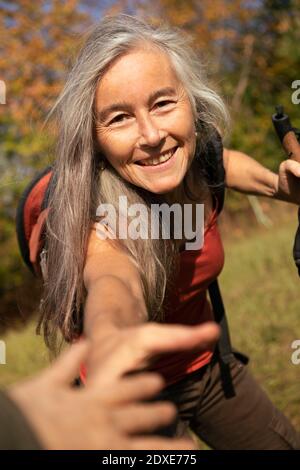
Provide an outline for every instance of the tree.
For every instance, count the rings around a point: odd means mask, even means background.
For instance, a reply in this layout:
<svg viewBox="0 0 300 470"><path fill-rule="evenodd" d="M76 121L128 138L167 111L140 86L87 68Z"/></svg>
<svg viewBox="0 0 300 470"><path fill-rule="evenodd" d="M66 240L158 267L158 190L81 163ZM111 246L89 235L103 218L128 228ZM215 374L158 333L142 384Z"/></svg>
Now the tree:
<svg viewBox="0 0 300 470"><path fill-rule="evenodd" d="M43 123L46 116L62 87L66 77L66 72L82 39L82 34L91 23L89 14L77 0L42 0L35 2L28 0L0 1L0 79L6 83L6 104L0 105L0 169L1 173L0 194L0 282L2 293L13 289L22 282L20 270L21 261L16 243L14 217L17 203L21 192L34 173L48 164L51 158L50 150L53 137L50 130L43 129Z"/></svg>

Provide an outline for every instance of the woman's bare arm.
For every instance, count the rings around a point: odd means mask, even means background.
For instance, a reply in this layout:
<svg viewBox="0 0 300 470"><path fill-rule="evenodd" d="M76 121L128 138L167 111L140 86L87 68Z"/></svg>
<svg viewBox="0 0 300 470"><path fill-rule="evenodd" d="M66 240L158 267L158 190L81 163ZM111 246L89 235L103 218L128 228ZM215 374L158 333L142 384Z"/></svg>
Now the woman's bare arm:
<svg viewBox="0 0 300 470"><path fill-rule="evenodd" d="M300 178L300 163L291 159L287 159L281 162L277 174L266 168L254 159L242 152L232 150L224 149L223 156L224 165L226 173L226 186L243 193L270 197L278 200L300 205L300 194L299 190Z"/></svg>
<svg viewBox="0 0 300 470"><path fill-rule="evenodd" d="M148 317L146 306L144 300L142 286L138 270L130 256L120 247L118 247L118 242L109 240L101 240L97 235L95 230L92 230L89 241L84 272L84 283L87 291L87 295L84 312L84 331L86 336L97 343L102 342L105 337L120 333L123 329L139 325L147 321Z"/></svg>
<svg viewBox="0 0 300 470"><path fill-rule="evenodd" d="M224 149L223 156L224 165L226 173L226 183L227 187L243 193L270 197L274 197L276 194L278 183L278 175L266 168L250 156L242 152L230 149Z"/></svg>

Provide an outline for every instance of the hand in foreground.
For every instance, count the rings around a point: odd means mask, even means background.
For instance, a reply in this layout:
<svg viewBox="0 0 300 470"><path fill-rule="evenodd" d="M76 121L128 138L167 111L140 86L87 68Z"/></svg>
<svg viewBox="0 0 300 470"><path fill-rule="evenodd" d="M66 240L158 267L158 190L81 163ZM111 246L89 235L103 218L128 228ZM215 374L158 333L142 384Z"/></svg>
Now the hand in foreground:
<svg viewBox="0 0 300 470"><path fill-rule="evenodd" d="M215 344L219 337L219 328L215 322L208 322L199 326L165 325L150 322L133 326L111 331L107 327L101 336L97 337L97 342L93 341L87 363L87 383L92 383L100 377L102 384L106 380L105 375L102 373L100 364L106 364L110 370L108 380L111 380L113 376L118 377L125 373L144 370L157 360L161 355L182 351L199 351L209 349Z"/></svg>
<svg viewBox="0 0 300 470"><path fill-rule="evenodd" d="M80 363L85 362L91 347L84 341L71 347L56 363L36 377L11 387L8 394L18 405L36 433L43 447L47 449L167 449L187 449L192 450L197 449L190 439L168 439L153 435L144 435L171 423L175 417L176 411L173 405L165 402L145 403L141 402L156 396L164 386L163 380L156 374L143 372L135 376L125 374L144 365L152 355L167 351L189 349L200 342L207 344L216 341L219 333L218 327L212 323L200 327L186 327L151 325L142 326L138 335L125 339L108 352L86 387L77 390L69 385L77 374Z"/></svg>

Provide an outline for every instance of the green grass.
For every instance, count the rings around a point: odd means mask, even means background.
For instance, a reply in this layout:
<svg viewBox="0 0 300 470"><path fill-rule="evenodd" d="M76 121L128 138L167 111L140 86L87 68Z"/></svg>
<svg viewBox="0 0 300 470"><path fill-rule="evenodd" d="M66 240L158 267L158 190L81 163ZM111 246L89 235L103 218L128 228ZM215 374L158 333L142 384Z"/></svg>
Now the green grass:
<svg viewBox="0 0 300 470"><path fill-rule="evenodd" d="M232 341L235 347L251 357L251 369L254 375L264 387L273 401L292 421L296 427L300 430L300 366L293 365L291 361L291 343L296 339L300 339L300 281L291 254L295 231L295 218L288 222L276 225L271 229L257 230L239 240L225 240L225 266L220 279L221 287L226 307L230 325Z"/></svg>
<svg viewBox="0 0 300 470"><path fill-rule="evenodd" d="M293 365L291 361L291 343L300 337L300 282L291 255L295 229L295 217L291 216L282 223L276 223L272 229L251 228L243 237L229 236L225 234L225 267L222 273L220 282L230 325L233 345L251 357L251 367L254 374L267 391L274 402L292 421L296 427L300 430L300 366ZM5 338L7 350L7 365L0 365L0 386L6 385L35 372L48 363L48 356L41 338L35 336L33 323L23 333L12 333Z"/></svg>
<svg viewBox="0 0 300 470"><path fill-rule="evenodd" d="M47 350L41 337L35 334L35 326L32 322L26 329L21 332L13 332L2 338L5 342L6 346L6 365L0 365L0 386L5 386L34 373L43 368L49 363L49 355Z"/></svg>

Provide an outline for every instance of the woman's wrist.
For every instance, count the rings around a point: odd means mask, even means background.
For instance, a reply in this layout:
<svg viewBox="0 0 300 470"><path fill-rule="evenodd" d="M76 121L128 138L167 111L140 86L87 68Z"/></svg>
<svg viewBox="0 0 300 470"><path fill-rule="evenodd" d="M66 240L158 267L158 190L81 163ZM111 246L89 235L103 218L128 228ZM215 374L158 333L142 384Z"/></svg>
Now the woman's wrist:
<svg viewBox="0 0 300 470"><path fill-rule="evenodd" d="M86 337L92 341L96 340L97 341L101 340L108 336L112 335L119 332L121 330L122 326L115 323L111 313L99 313L99 315L95 315L95 317L90 321L88 325L86 325L84 330Z"/></svg>

